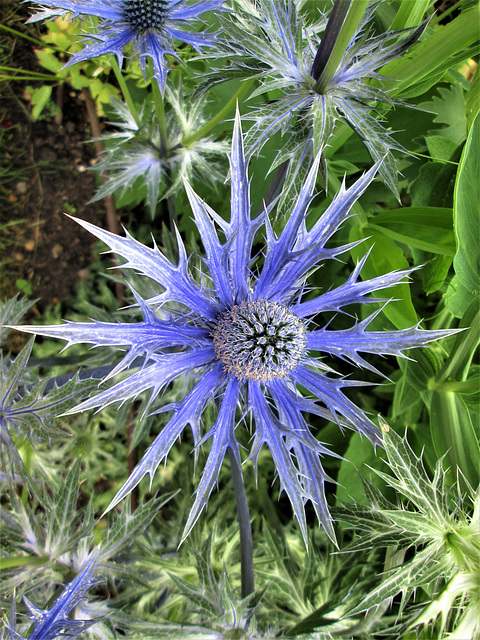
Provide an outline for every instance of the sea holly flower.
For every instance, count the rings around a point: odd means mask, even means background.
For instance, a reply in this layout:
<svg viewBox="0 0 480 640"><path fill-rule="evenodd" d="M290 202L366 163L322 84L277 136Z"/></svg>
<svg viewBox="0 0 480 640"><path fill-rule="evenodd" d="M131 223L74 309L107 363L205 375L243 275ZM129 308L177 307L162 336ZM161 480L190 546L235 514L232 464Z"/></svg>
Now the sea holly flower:
<svg viewBox="0 0 480 640"><path fill-rule="evenodd" d="M140 179L147 188L146 202L153 218L160 195L165 198L177 192L183 184L182 176L190 181L198 177L213 186L222 179L218 159L228 151L227 142L217 141L209 136L198 138L187 145L182 142L196 132L205 121L203 114L206 98L185 98L180 87L168 85L166 89L167 119L166 127L168 138L165 150L162 145L159 128L152 105L150 109L142 108L140 115L141 124L137 125L126 104L113 98L112 106L118 121L113 123L117 129L101 138L106 142L107 150L103 159L95 167L100 170L108 170L108 179L91 201L97 201L117 191L124 192ZM167 188L167 175L171 183Z"/></svg>
<svg viewBox="0 0 480 640"><path fill-rule="evenodd" d="M289 174L286 179L287 187L303 179L314 158L327 143L332 134L337 121L346 122L362 139L375 163L383 158L379 172L384 181L398 197L397 178L398 171L392 150L403 150L375 115L379 105L393 105L395 100L381 87L382 76L376 71L391 60L399 56L417 41L424 27L420 27L400 36L398 32L389 32L371 38L365 28L378 3L374 3L367 10L332 76L323 84L321 78L324 62L328 60L341 24L335 24L331 37L327 38L327 32L332 25L324 17L316 25L307 25L294 0L258 0L254 4L247 0L236 0L242 10L220 17L226 36L223 42L236 43L226 50L224 57L231 65L207 76L205 85L236 77L256 78L261 84L250 97L263 96L269 98L242 117L254 121L245 139L247 154L258 154L273 134L281 132L285 140L271 168L291 159Z"/></svg>
<svg viewBox="0 0 480 640"><path fill-rule="evenodd" d="M101 19L97 30L89 30L85 48L74 56L66 66L91 58L110 53L115 54L122 66L124 48L133 42L133 53L139 55L143 71L145 76L147 58L151 59L154 75L163 91L165 86L168 69L164 54L176 55L173 45L173 40L179 40L192 46L198 51L205 45L213 45L214 36L188 30L188 24L206 12L220 10L225 0L140 0L38 0L37 4L41 11L30 18L30 22L61 16L75 18L79 16L89 16Z"/></svg>
<svg viewBox="0 0 480 640"><path fill-rule="evenodd" d="M369 325L380 309L343 331L320 325L323 312L342 312L347 305L379 302L367 294L405 281L409 271L400 271L362 281L358 279L365 260L361 260L346 282L311 299L304 299L303 286L309 273L325 260L335 259L353 246L326 247L328 242L377 173L378 164L348 189L343 186L321 218L308 230L306 218L316 179L319 158L311 169L281 234L276 238L266 211L252 219L250 211L249 182L238 113L233 134L231 157L231 214L228 223L200 199L187 183L187 193L206 254L201 285L191 276L184 244L177 233L179 264L172 264L157 247L147 248L129 235L123 238L78 219L79 223L126 260L121 269L133 269L157 283L163 290L146 301L135 293L144 320L135 323L73 322L58 326L22 327L27 332L98 346L125 346L129 351L108 377L126 373L117 383L78 405L73 411L82 411L132 399L142 392L151 389L151 402L178 376L198 377L183 399L161 409L174 413L110 505L115 507L148 473L151 477L188 424L192 431L196 450L210 440L210 450L184 531L185 539L207 503L227 451L241 463L240 447L236 435L246 411L252 413L255 430L250 456L255 469L263 444L270 448L282 490L286 491L305 540L307 533L304 505L309 500L331 539L335 537L325 495L326 474L319 458L331 452L312 435L304 414L310 412L362 433L375 445L381 444L381 432L364 411L344 394L344 389L363 383L336 375L316 354L329 354L376 372L360 353L401 356L403 351L449 335L451 331L425 331L416 327L395 331L367 331ZM206 406L213 402L217 408L216 419L202 435L201 416ZM254 238L264 225L266 245L263 261L254 247ZM129 365L143 353L146 365L139 370L128 370ZM242 419L236 420L237 408Z"/></svg>

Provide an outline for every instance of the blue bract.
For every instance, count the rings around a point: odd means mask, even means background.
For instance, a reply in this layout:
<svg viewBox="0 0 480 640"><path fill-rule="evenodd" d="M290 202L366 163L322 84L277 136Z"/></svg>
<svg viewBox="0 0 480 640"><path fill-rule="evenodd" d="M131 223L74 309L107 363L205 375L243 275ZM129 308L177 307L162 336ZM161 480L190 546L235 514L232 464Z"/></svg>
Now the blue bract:
<svg viewBox="0 0 480 640"><path fill-rule="evenodd" d="M374 178L378 164L348 189L343 186L323 215L308 229L305 221L314 188L319 158L311 169L282 232L276 237L270 224L267 211L251 219L249 185L239 117L237 113L231 150L231 213L229 223L218 215L186 184L187 193L206 254L204 261L209 273L202 273L202 286L190 276L186 251L178 234L178 264L172 264L156 246L150 249L129 236L120 237L78 219L79 223L126 260L121 269L133 269L162 286L158 294L147 301L135 294L145 320L135 323L70 323L58 326L22 327L25 331L77 343L128 347L128 352L108 377L125 372L120 381L74 408L76 412L125 401L151 389L151 402L177 377L191 375L189 390L182 400L162 409L174 413L109 507L125 498L147 473L151 478L187 425L192 429L196 449L210 439L211 446L184 532L185 539L204 508L217 481L224 458L229 448L240 465L240 448L235 434L247 412L252 413L255 432L249 457L256 469L260 449L266 444L272 455L282 490L287 493L306 541L305 503L310 500L329 537L335 538L325 494L326 476L319 457L333 454L312 435L303 414L311 413L362 433L375 445L382 443L381 430L344 393L342 389L363 383L343 378L324 364L318 353L335 356L377 372L359 353L401 356L403 351L449 335L451 331L427 331L417 328L389 331L366 331L379 310L345 330L334 330L314 323L323 312L339 312L352 303L366 304L380 301L367 294L403 282L410 272L403 270L360 282L359 277L365 258L358 264L346 282L315 297L304 300L303 288L307 275L324 260L333 259L352 248L352 244L328 249L326 244L349 215L350 209ZM216 408L216 418L202 434L201 413L212 402ZM262 261L253 249L254 238L264 225L266 246ZM143 368L125 371L140 354L146 359Z"/></svg>
<svg viewBox="0 0 480 640"><path fill-rule="evenodd" d="M98 30L88 32L89 39L84 49L75 55L67 65L105 54L112 53L116 55L121 67L125 45L133 43L134 53L139 54L144 74L146 58L151 58L154 74L163 92L165 86L168 69L164 54L175 55L173 40L178 39L192 46L198 51L204 45L213 45L215 36L186 30L188 23L207 12L220 9L225 0L125 0L40 0L36 3L43 10L30 18L30 22L60 16L93 16L101 19Z"/></svg>

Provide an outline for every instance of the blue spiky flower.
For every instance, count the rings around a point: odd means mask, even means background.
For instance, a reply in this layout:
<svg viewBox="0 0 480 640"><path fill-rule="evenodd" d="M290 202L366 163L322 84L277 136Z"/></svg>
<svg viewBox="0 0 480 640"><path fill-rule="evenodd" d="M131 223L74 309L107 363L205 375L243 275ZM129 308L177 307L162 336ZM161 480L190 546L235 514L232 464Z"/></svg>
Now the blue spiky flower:
<svg viewBox="0 0 480 640"><path fill-rule="evenodd" d="M389 32L371 37L366 27L378 4L374 2L369 6L347 48L331 76L323 83L322 74L331 53L342 22L336 19L335 8L344 3L337 1L329 18L322 16L317 24L309 24L294 0L237 0L238 6L243 10L223 16L221 20L226 36L224 42L236 43L225 51L224 58L228 66L208 75L204 83L218 82L235 77L256 78L260 83L250 97L263 96L265 100L243 117L254 122L245 140L247 154L260 152L263 146L275 133L280 132L286 139L275 160L273 168L288 160L292 160L287 185L300 173L305 175L312 162L312 158L328 143L337 122L347 123L364 142L374 162L385 159L379 168L380 175L391 190L398 196L398 170L392 150L403 150L377 117L378 107L394 105L395 100L382 86L383 79L378 70L388 62L398 57L417 41L424 29L424 25L407 33Z"/></svg>
<svg viewBox="0 0 480 640"><path fill-rule="evenodd" d="M250 211L249 183L238 113L233 134L231 157L231 214L228 223L196 195L187 183L186 189L206 254L200 283L192 277L183 243L178 234L178 264L172 264L157 247L147 248L129 235L123 238L82 221L77 221L126 260L121 269L133 269L157 283L161 290L147 301L134 294L145 319L136 323L75 322L54 326L22 327L25 331L77 343L126 347L128 352L108 377L124 372L120 381L75 407L77 412L128 400L149 389L152 401L177 377L190 375L191 385L183 400L162 408L174 413L113 501L111 508L128 495L147 473L151 477L188 424L192 431L196 449L209 440L210 450L185 528L184 537L189 533L209 499L228 449L241 463L240 447L236 435L247 412L252 413L255 430L250 458L255 468L262 445L267 445L273 458L282 490L286 491L306 541L307 533L304 505L310 500L329 537L335 538L325 495L326 476L319 457L332 453L312 435L304 415L310 412L362 433L375 445L381 443L381 432L360 407L344 394L344 389L361 383L340 376L323 362L318 353L335 356L377 372L359 353L401 356L403 350L417 347L452 333L448 331L428 331L417 328L381 332L366 330L379 310L347 329L337 330L315 324L324 312L342 312L348 305L379 302L367 294L403 282L409 271L400 271L363 281L358 278L364 262L360 262L345 283L314 298L304 299L303 288L307 275L324 260L334 259L351 248L352 244L332 248L326 246L377 172L377 165L348 189L342 188L324 214L308 229L305 221L315 183L318 161L312 168L282 232L276 238L266 212L252 219ZM217 417L202 434L202 411L213 401ZM254 238L264 225L266 246L262 261L254 247ZM145 360L142 369L128 367L142 354Z"/></svg>
<svg viewBox="0 0 480 640"><path fill-rule="evenodd" d="M168 69L164 54L176 55L173 46L173 39L187 43L199 51L203 45L213 45L214 36L188 30L188 23L205 13L214 10L220 10L225 0L42 0L38 0L37 4L41 11L30 18L30 22L61 16L69 16L73 18L80 16L91 16L101 19L97 30L89 32L85 48L74 56L66 66L91 58L110 53L115 54L122 66L124 48L132 42L134 53L139 55L143 71L145 76L146 57L151 59L154 73L162 90L165 86Z"/></svg>

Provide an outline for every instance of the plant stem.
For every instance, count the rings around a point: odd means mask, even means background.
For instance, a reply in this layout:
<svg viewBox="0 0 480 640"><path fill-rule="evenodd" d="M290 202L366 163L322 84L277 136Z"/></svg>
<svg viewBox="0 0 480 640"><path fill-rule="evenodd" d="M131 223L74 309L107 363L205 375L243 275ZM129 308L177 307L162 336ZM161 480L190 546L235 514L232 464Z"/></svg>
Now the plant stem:
<svg viewBox="0 0 480 640"><path fill-rule="evenodd" d="M241 598L245 598L254 592L253 548L253 544L249 510L243 477L240 465L231 448L228 449L231 468L232 479L236 503L240 534L241 568Z"/></svg>
<svg viewBox="0 0 480 640"><path fill-rule="evenodd" d="M155 77L153 77L151 86L153 94L156 118L160 134L160 149L162 156L166 159L167 155L168 141L164 102L158 83Z"/></svg>
<svg viewBox="0 0 480 640"><path fill-rule="evenodd" d="M164 100L157 80L153 75L152 80L152 88L156 118L159 129L160 137L160 153L164 166L164 172L167 193L171 188L173 181L170 167L168 164L168 137L166 121ZM169 195L166 200L166 212L168 216L170 230L173 232L177 221L175 202L174 195Z"/></svg>
<svg viewBox="0 0 480 640"><path fill-rule="evenodd" d="M141 121L134 103L127 85L125 80L118 65L117 59L113 56L111 61L111 65L124 98L130 112L139 128L141 127Z"/></svg>
<svg viewBox="0 0 480 640"><path fill-rule="evenodd" d="M216 125L223 121L228 114L232 111L238 101L240 101L248 92L253 83L253 79L243 82L238 90L226 104L212 119L207 122L194 133L183 138L182 142L182 146L187 147L197 140L208 134Z"/></svg>
<svg viewBox="0 0 480 640"><path fill-rule="evenodd" d="M312 73L313 77L317 80L315 87L316 93L324 93L329 83L336 71L346 50L350 43L366 10L369 0L336 0L332 14L328 22L324 37L327 41L325 53L321 53L322 58L323 70L319 67L315 69L317 76ZM344 10L348 7L348 13ZM319 50L323 47L321 43Z"/></svg>
<svg viewBox="0 0 480 640"><path fill-rule="evenodd" d="M352 0L337 0L333 7L326 26L324 33L317 51L311 71L311 75L317 82L326 68L328 62L331 57L335 43L349 9Z"/></svg>
<svg viewBox="0 0 480 640"><path fill-rule="evenodd" d="M41 39L34 38L14 29L10 28L3 24L0 24L0 29L29 41L44 48L45 44ZM58 51L65 51L59 48L52 44L48 44L48 47L54 49Z"/></svg>

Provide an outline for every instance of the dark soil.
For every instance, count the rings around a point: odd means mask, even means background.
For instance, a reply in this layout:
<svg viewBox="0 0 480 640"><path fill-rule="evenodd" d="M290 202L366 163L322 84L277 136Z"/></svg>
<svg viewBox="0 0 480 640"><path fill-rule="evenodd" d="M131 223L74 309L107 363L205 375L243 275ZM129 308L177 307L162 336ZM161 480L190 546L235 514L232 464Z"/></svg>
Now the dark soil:
<svg viewBox="0 0 480 640"><path fill-rule="evenodd" d="M88 143L91 137L83 95L59 84L53 91L53 98L60 110L59 114L34 122L30 115L31 107L26 87L36 85L30 81L11 80L1 84L0 119L0 250L2 254L0 261L1 278L0 298L5 299L21 290L32 298L38 298L36 309L41 312L47 305L66 300L72 295L79 280L85 277L92 260L93 237L63 214L67 212L101 226L106 226L102 203L86 205L96 190L95 173L88 170L95 161L95 147ZM37 62L33 44L18 36L0 31L0 50L8 54L8 60L1 64L34 71L43 71ZM40 27L23 23L30 13L29 9L16 1L2 0L1 22L11 28L37 38Z"/></svg>

